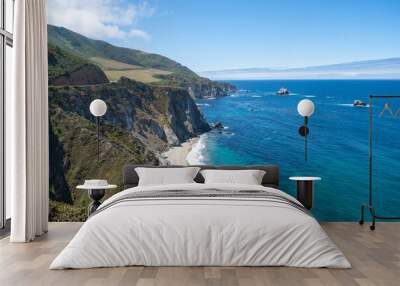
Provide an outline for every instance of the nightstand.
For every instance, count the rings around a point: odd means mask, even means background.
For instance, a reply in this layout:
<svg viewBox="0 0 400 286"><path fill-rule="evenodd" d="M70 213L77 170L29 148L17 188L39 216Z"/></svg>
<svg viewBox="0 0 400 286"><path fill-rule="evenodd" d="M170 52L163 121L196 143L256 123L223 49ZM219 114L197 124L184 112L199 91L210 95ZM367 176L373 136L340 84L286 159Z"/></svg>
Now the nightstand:
<svg viewBox="0 0 400 286"><path fill-rule="evenodd" d="M322 179L319 177L305 177L297 176L299 177L294 176L289 178L291 180L296 181L297 185L297 200L300 202L309 210L313 207L313 197L314 185L314 181L318 181Z"/></svg>
<svg viewBox="0 0 400 286"><path fill-rule="evenodd" d="M88 207L88 216L89 216L94 212L97 210L97 209L101 204L100 200L104 197L106 191L109 190L117 188L117 185L108 185L100 186L90 185L84 184L86 185L81 185L77 186L77 189L83 189L88 191L88 195L92 201Z"/></svg>

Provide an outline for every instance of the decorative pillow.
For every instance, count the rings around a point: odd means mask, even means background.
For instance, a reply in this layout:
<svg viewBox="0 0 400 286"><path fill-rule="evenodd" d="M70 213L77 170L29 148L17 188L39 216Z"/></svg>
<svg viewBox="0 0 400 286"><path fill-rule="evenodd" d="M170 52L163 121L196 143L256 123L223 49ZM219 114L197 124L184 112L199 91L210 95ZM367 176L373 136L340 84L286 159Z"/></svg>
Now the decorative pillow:
<svg viewBox="0 0 400 286"><path fill-rule="evenodd" d="M200 172L204 178L206 184L215 183L239 184L256 185L261 185L264 176L266 172L261 170L219 170L207 169Z"/></svg>
<svg viewBox="0 0 400 286"><path fill-rule="evenodd" d="M159 185L172 184L176 184L195 183L194 179L199 172L200 168L196 167L169 168L156 168L138 167L134 169L138 175L139 179L138 186Z"/></svg>

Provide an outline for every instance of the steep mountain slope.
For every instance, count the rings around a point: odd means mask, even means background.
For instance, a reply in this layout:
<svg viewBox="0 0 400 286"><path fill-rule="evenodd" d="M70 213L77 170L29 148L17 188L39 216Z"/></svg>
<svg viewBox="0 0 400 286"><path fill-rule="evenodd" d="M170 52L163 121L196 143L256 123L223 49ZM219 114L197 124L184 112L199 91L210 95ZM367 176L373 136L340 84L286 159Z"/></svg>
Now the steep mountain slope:
<svg viewBox="0 0 400 286"><path fill-rule="evenodd" d="M74 188L88 178L105 178L111 182L121 185L122 179L121 169L125 163L157 163L157 158L144 144L124 130L102 123L100 162L96 162L97 155L96 128L95 124L73 112L66 112L53 103L50 103L50 197L51 201L50 208L50 218L54 221L78 221L84 219L86 215L86 208L89 202L86 192Z"/></svg>
<svg viewBox="0 0 400 286"><path fill-rule="evenodd" d="M121 186L122 181L121 174L123 165L130 162L139 164L158 163L162 158L158 155L170 146L179 144L210 129L189 93L186 89L177 87L151 86L122 77L118 81L110 83L101 69L97 66L75 54L64 50L60 47L49 44L48 56L49 60L49 105L50 127L49 133L50 141L50 211L51 220L84 220L88 201L86 192L75 191L75 186L89 178L104 178ZM104 100L108 107L107 113L101 120L101 131L100 138L101 144L100 161L96 163L96 131L94 119L89 110L90 102L97 98Z"/></svg>
<svg viewBox="0 0 400 286"><path fill-rule="evenodd" d="M86 37L62 27L59 27L48 25L48 33L49 43L53 44L74 52L78 55L89 58L96 57L111 59L120 62L133 65L170 71L175 73L196 76L196 74L186 67L166 57L156 54L146 53L142 51L114 46L104 41L90 39Z"/></svg>
<svg viewBox="0 0 400 286"><path fill-rule="evenodd" d="M48 35L49 43L62 49L72 54L88 59L102 68L110 80L115 81L122 77L126 77L138 81L156 84L162 86L173 86L183 88L190 92L192 97L200 98L220 96L225 96L236 89L234 86L211 81L205 78L200 77L188 68L166 57L137 50L113 46L107 42L90 39L86 37L62 27L57 27L48 25Z"/></svg>
<svg viewBox="0 0 400 286"><path fill-rule="evenodd" d="M66 51L57 46L50 44L48 46L48 63L49 85L72 85L95 84L99 84L108 83L109 81L106 76L99 67L80 57Z"/></svg>

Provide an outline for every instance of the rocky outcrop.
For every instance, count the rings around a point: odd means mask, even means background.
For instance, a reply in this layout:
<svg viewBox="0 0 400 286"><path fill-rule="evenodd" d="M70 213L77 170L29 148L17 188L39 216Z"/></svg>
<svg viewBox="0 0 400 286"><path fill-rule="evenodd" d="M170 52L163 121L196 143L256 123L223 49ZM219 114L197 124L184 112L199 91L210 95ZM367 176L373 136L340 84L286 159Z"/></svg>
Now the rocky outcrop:
<svg viewBox="0 0 400 286"><path fill-rule="evenodd" d="M91 64L85 64L74 71L68 72L49 81L49 85L59 86L72 85L90 85L110 83L107 77L104 73L98 66Z"/></svg>
<svg viewBox="0 0 400 286"><path fill-rule="evenodd" d="M92 178L105 178L110 182L122 186L122 166L127 163L140 164L157 164L158 160L155 154L144 144L134 136L120 128L112 126L102 121L100 137L100 161L97 162L96 124L73 112L67 112L50 102L50 139L49 143L50 153L50 199L54 202L50 203L50 217L52 221L79 221L86 217L86 207L89 202L86 192L75 189L76 185L82 184L85 179ZM107 191L108 196L113 194ZM73 202L74 206L68 205ZM68 204L55 203L60 202Z"/></svg>
<svg viewBox="0 0 400 286"><path fill-rule="evenodd" d="M174 138L178 139L177 143L181 143L210 130L210 126L206 121L192 98L186 90L177 88L165 88L157 91L166 95L168 99L166 111L168 122L168 127L170 127L174 134Z"/></svg>
<svg viewBox="0 0 400 286"><path fill-rule="evenodd" d="M190 95L194 98L201 99L212 98L223 97L228 95L228 93L218 87L201 84L197 85L192 85L188 86L188 91Z"/></svg>
<svg viewBox="0 0 400 286"><path fill-rule="evenodd" d="M213 129L223 129L224 127L222 123L223 122L217 122L213 125Z"/></svg>
<svg viewBox="0 0 400 286"><path fill-rule="evenodd" d="M211 81L211 80L197 76L195 77L178 74L173 74L169 75L157 75L158 78L162 79L161 85L175 86L180 87L188 91L192 98L199 99L214 98L227 96L237 90L236 87L228 83Z"/></svg>
<svg viewBox="0 0 400 286"><path fill-rule="evenodd" d="M236 88L232 85L226 83L222 83L214 82L207 80L205 80L198 83L189 84L187 88L190 95L194 98L200 99L211 98L215 98L227 96L232 93L236 91Z"/></svg>
<svg viewBox="0 0 400 286"><path fill-rule="evenodd" d="M165 150L168 146L180 144L190 138L210 130L209 126L198 109L193 99L185 89L176 88L151 87L145 84L122 78L119 82L96 86L80 86L50 87L49 96L50 103L68 112L73 112L93 122L94 119L89 110L90 102L97 98L104 100L108 106L107 112L101 121L113 126L118 127L132 134L138 134L144 138L149 145L156 150L161 151Z"/></svg>

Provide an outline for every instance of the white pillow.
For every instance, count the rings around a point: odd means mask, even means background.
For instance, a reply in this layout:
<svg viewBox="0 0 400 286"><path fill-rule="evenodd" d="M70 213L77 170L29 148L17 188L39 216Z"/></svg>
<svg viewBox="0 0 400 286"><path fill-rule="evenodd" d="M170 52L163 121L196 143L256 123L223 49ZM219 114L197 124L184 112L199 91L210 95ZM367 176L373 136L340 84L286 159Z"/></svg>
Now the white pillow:
<svg viewBox="0 0 400 286"><path fill-rule="evenodd" d="M266 172L261 170L217 170L207 169L200 172L204 178L206 184L215 183L239 184L256 185L261 185L264 176Z"/></svg>
<svg viewBox="0 0 400 286"><path fill-rule="evenodd" d="M194 180L200 169L201 168L195 167L169 168L156 168L138 167L134 169L138 175L139 179L138 186L159 185L172 184L176 184L195 183Z"/></svg>

